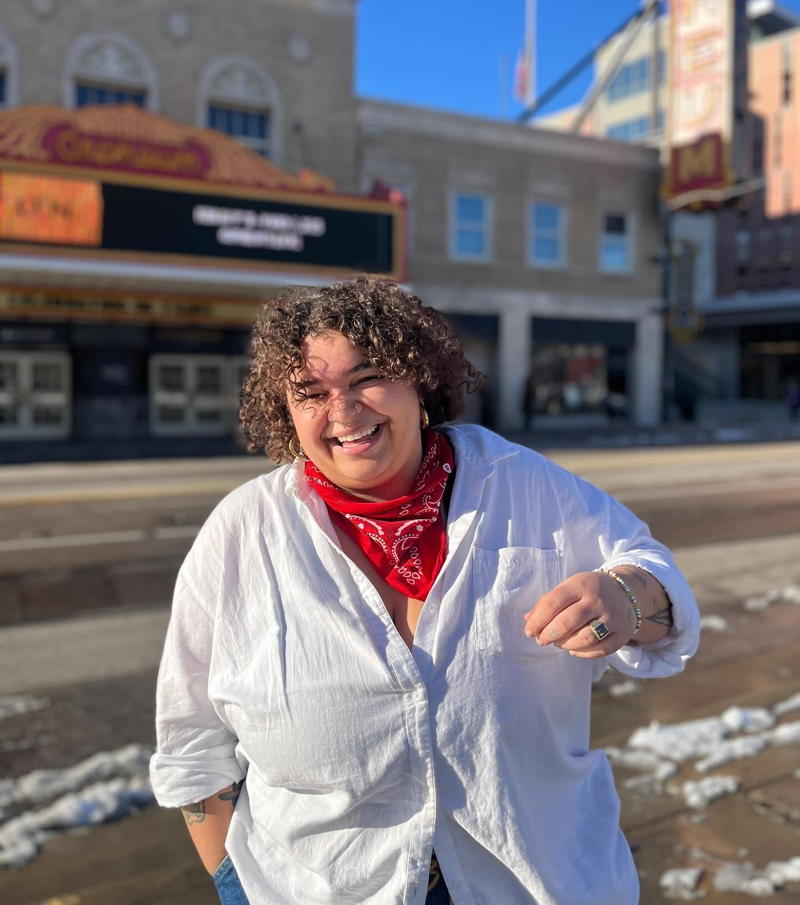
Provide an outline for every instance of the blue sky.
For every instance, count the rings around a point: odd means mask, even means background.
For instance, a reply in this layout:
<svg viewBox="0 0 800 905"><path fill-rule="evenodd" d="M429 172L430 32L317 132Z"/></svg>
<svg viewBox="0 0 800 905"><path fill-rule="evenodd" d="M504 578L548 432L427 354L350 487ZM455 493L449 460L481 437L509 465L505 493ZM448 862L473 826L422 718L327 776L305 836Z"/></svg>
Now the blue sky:
<svg viewBox="0 0 800 905"><path fill-rule="evenodd" d="M466 113L510 119L522 108L512 95L513 68L523 40L525 0L360 0L358 7L356 90L360 95ZM543 91L583 55L639 9L639 0L538 0L538 91ZM547 109L555 109L580 100L589 83L587 74ZM800 0L780 0L784 8L800 14Z"/></svg>

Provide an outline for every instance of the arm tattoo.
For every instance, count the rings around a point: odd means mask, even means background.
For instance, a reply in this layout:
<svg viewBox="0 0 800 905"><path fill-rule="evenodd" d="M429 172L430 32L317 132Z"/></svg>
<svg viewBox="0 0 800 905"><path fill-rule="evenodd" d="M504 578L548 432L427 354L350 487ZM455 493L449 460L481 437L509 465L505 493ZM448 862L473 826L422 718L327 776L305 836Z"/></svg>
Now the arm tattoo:
<svg viewBox="0 0 800 905"><path fill-rule="evenodd" d="M238 800L241 788L245 780L241 780L232 784L231 790L226 790L218 794L218 798L222 801L226 801L230 800L234 809Z"/></svg>
<svg viewBox="0 0 800 905"><path fill-rule="evenodd" d="M672 614L671 607L666 607L646 617L648 621L669 627L673 626L674 622Z"/></svg>
<svg viewBox="0 0 800 905"><path fill-rule="evenodd" d="M642 587L646 589L648 586L648 582L646 577L637 569L634 571L623 573L625 577L629 577L633 579L643 586Z"/></svg>
<svg viewBox="0 0 800 905"><path fill-rule="evenodd" d="M205 820L206 813L205 808L205 803L202 801L181 808L187 827L201 823Z"/></svg>

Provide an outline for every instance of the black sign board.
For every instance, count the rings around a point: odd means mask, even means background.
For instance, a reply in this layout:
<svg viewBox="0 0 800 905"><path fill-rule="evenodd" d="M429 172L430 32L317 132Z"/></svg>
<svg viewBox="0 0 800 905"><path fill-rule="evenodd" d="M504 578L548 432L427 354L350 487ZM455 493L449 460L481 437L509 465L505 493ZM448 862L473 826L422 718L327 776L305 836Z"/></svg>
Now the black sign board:
<svg viewBox="0 0 800 905"><path fill-rule="evenodd" d="M290 264L389 274L393 271L393 242L394 218L392 214L361 209L240 198L162 190L106 183L102 187L104 207L102 245L104 249L174 254Z"/></svg>

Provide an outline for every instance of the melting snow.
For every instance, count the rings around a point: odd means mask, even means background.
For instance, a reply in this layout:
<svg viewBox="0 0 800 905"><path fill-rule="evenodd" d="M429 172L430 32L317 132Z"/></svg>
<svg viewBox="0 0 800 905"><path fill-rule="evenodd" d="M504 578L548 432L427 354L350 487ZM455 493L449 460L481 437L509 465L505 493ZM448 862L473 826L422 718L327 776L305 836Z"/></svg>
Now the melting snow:
<svg viewBox="0 0 800 905"><path fill-rule="evenodd" d="M716 891L729 892L740 892L755 896L766 896L774 893L775 887L771 880L764 874L756 870L752 862L729 862L720 867L715 874L714 884Z"/></svg>
<svg viewBox="0 0 800 905"><path fill-rule="evenodd" d="M706 893L696 890L703 872L700 867L689 867L685 868L673 868L663 873L659 881L659 885L664 891L664 895L669 898L675 898L685 900L690 900L702 897Z"/></svg>
<svg viewBox="0 0 800 905"><path fill-rule="evenodd" d="M800 693L797 693L778 703L772 708L774 713L778 716L782 715L793 710L800 709Z"/></svg>
<svg viewBox="0 0 800 905"><path fill-rule="evenodd" d="M36 711L44 708L48 706L50 702L48 698L38 698L31 695L14 695L10 696L0 696L0 719L6 718L17 715Z"/></svg>
<svg viewBox="0 0 800 905"><path fill-rule="evenodd" d="M711 801L737 791L739 787L739 782L734 776L724 776L714 775L695 781L687 781L682 784L681 791L687 806L697 809L701 809L707 806Z"/></svg>
<svg viewBox="0 0 800 905"><path fill-rule="evenodd" d="M763 736L749 736L723 740L713 752L695 763L695 768L702 773L728 762L757 754L766 746L767 742Z"/></svg>
<svg viewBox="0 0 800 905"><path fill-rule="evenodd" d="M610 695L617 697L637 693L640 691L640 687L639 683L633 680L627 680L629 681L619 682L610 686L609 691Z"/></svg>
<svg viewBox="0 0 800 905"><path fill-rule="evenodd" d="M700 624L702 630L720 632L728 631L730 625L729 621L723 617L718 615L709 614L701 617Z"/></svg>
<svg viewBox="0 0 800 905"><path fill-rule="evenodd" d="M0 780L0 815L7 816L10 811L25 810L0 825L0 866L19 866L35 857L42 842L53 833L73 827L95 824L131 813L153 800L147 772L150 751L139 745L130 745L113 752L101 752L74 766L63 770L37 770L16 780Z"/></svg>
<svg viewBox="0 0 800 905"><path fill-rule="evenodd" d="M790 585L780 589L773 589L761 595L756 595L746 598L743 604L744 609L751 611L758 611L763 610L775 602L782 601L789 603L800 604L800 585Z"/></svg>

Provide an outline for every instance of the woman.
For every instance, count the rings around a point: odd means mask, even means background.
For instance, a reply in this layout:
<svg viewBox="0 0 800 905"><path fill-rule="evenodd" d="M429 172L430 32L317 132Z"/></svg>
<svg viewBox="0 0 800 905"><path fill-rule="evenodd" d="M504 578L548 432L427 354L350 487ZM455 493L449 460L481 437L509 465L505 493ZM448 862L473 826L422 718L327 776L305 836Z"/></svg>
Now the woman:
<svg viewBox="0 0 800 905"><path fill-rule="evenodd" d="M290 291L265 307L254 330L252 369L243 391L242 422L253 444L285 465L241 487L224 499L206 522L180 572L158 686L158 747L151 769L156 797L165 806L182 807L203 864L215 877L222 902L273 905L548 903L556 905L631 905L639 899L636 871L618 824L618 800L606 757L588 748L590 684L608 665L636 677L674 674L696 648L699 620L691 593L667 552L629 511L603 493L535 453L477 426L441 426L459 415L461 390L480 383L440 316L392 283L363 278L329 288Z"/></svg>

